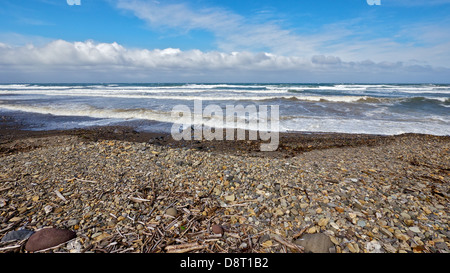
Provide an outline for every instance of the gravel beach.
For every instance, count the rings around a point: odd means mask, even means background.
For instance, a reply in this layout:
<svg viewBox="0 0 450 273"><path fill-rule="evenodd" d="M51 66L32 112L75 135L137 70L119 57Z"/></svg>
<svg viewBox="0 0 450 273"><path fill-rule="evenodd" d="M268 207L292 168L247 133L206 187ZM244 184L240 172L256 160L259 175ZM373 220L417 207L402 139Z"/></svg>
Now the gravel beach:
<svg viewBox="0 0 450 273"><path fill-rule="evenodd" d="M99 252L112 253L185 252L228 253L317 252L356 253L383 252L448 253L450 246L449 218L450 170L450 137L412 134L385 136L338 134L310 134L288 133L281 135L279 149L273 152L259 152L259 141L172 141L170 135L151 133L140 133L125 127L108 127L62 131L33 132L11 127L7 121L2 121L0 144L0 238L11 232L25 229L34 232L47 227L70 230L76 233L76 237L66 242L37 252ZM0 241L0 252L27 252L25 239Z"/></svg>

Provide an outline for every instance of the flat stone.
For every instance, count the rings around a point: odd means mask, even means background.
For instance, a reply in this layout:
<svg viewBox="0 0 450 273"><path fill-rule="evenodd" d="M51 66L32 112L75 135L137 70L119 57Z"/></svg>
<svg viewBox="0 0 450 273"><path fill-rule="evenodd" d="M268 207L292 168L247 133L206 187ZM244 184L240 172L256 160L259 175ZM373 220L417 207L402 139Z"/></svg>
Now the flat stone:
<svg viewBox="0 0 450 273"><path fill-rule="evenodd" d="M19 241L24 240L30 237L34 232L35 231L23 229L22 230L12 231L8 232L1 240L1 242L6 242L18 240Z"/></svg>
<svg viewBox="0 0 450 273"><path fill-rule="evenodd" d="M165 213L168 215L175 217L179 214L178 213L176 209L174 208L168 208Z"/></svg>
<svg viewBox="0 0 450 273"><path fill-rule="evenodd" d="M319 220L318 223L319 226L324 227L328 224L329 220L329 218L323 218Z"/></svg>
<svg viewBox="0 0 450 273"><path fill-rule="evenodd" d="M76 237L76 233L72 231L63 229L51 228L45 228L38 231L31 235L28 240L25 246L25 249L30 252L33 252L53 247L68 241Z"/></svg>
<svg viewBox="0 0 450 273"><path fill-rule="evenodd" d="M67 222L67 226L70 227L77 225L79 222L79 220L77 219L72 219Z"/></svg>
<svg viewBox="0 0 450 273"><path fill-rule="evenodd" d="M403 219L406 220L410 220L411 218L412 217L408 214L404 212L403 212L400 214Z"/></svg>
<svg viewBox="0 0 450 273"><path fill-rule="evenodd" d="M381 244L375 240L372 240L366 244L366 250L370 253L383 253Z"/></svg>
<svg viewBox="0 0 450 273"><path fill-rule="evenodd" d="M315 253L330 253L330 249L334 248L334 244L333 243L328 236L322 233L318 233L314 234L304 234L301 238L297 239L294 243L303 247L306 253L310 252Z"/></svg>
<svg viewBox="0 0 450 273"><path fill-rule="evenodd" d="M409 230L413 231L411 232L420 233L421 232L420 228L416 226L412 226L414 227L409 227Z"/></svg>
<svg viewBox="0 0 450 273"><path fill-rule="evenodd" d="M361 227L365 227L366 226L366 222L363 220L358 220L357 223L357 225Z"/></svg>
<svg viewBox="0 0 450 273"><path fill-rule="evenodd" d="M212 224L212 229L213 233L218 234L223 234L224 232L223 228L219 225L215 224L213 226Z"/></svg>
<svg viewBox="0 0 450 273"><path fill-rule="evenodd" d="M225 200L232 202L235 201L235 195L234 194L230 194L232 195L225 196Z"/></svg>

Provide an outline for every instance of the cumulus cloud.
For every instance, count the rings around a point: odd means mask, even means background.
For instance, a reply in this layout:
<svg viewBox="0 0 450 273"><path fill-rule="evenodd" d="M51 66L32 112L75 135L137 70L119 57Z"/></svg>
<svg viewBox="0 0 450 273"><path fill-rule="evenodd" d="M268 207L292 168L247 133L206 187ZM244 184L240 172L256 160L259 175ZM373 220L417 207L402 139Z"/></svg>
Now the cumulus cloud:
<svg viewBox="0 0 450 273"><path fill-rule="evenodd" d="M307 58L279 55L262 52L254 53L244 51L227 53L216 51L205 52L198 50L183 51L175 48L157 49L150 50L146 49L127 48L117 43L97 43L93 41L77 42L70 42L63 40L56 40L41 46L28 45L22 46L16 46L0 43L0 71L4 77L0 81L6 82L17 81L28 81L36 79L43 81L105 81L147 81L151 82L166 81L170 82L187 81L220 81L263 82L267 81L286 82L335 81L367 81L360 75L398 75L419 72L425 75L436 72L448 74L449 70L445 69L439 71L432 67L418 64L406 65L401 62L375 62L370 60L356 61L345 61L336 56L317 55Z"/></svg>
<svg viewBox="0 0 450 273"><path fill-rule="evenodd" d="M103 66L150 69L194 69L207 70L235 68L246 70L283 69L291 69L306 64L301 58L279 56L267 53L234 52L230 53L224 53L215 51L209 52L203 52L199 50L182 51L174 48L148 50L144 49L128 49L116 43L96 43L92 41L80 42L69 42L62 40L55 40L41 47L30 45L15 47L0 43L0 64L4 65L31 66L67 66L90 67Z"/></svg>

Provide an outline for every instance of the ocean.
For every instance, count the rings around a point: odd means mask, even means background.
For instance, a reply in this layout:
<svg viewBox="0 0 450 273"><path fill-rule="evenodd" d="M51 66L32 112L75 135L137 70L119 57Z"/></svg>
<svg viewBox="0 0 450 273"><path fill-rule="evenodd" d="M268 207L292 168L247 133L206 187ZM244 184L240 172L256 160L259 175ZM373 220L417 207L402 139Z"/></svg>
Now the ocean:
<svg viewBox="0 0 450 273"><path fill-rule="evenodd" d="M450 135L450 85L444 84L205 84L128 84L0 84L0 115L12 115L29 130L69 129L108 125L122 125L134 127L138 131L170 132L171 125L178 120L170 114L176 105L185 105L193 110L195 100L201 100L203 107L210 105L219 105L224 111L227 105L254 105L258 107L262 105L279 105L279 128L281 132L295 131L300 132L329 132L392 135L407 133L418 133L438 135ZM245 119L259 118L257 116L249 116Z"/></svg>

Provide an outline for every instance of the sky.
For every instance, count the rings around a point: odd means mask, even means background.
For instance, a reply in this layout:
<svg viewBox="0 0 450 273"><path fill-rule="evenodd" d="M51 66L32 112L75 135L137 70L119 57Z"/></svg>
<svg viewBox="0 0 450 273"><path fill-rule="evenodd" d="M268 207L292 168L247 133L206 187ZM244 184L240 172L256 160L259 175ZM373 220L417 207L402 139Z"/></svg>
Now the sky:
<svg viewBox="0 0 450 273"><path fill-rule="evenodd" d="M168 0L3 0L0 4L0 83L42 82L62 82L236 82L355 83L450 83L450 0L275 0L196 0L184 1Z"/></svg>

